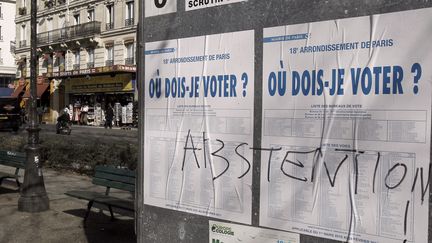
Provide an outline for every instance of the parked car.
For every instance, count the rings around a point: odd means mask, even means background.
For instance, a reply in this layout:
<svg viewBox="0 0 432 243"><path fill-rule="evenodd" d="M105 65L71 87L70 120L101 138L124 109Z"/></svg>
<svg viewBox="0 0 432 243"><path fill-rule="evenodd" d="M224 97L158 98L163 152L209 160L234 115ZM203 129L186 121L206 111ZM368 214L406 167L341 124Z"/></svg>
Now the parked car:
<svg viewBox="0 0 432 243"><path fill-rule="evenodd" d="M14 131L18 131L19 128L22 124L21 114L21 109L19 105L19 100L16 98L0 98L0 129L11 129Z"/></svg>

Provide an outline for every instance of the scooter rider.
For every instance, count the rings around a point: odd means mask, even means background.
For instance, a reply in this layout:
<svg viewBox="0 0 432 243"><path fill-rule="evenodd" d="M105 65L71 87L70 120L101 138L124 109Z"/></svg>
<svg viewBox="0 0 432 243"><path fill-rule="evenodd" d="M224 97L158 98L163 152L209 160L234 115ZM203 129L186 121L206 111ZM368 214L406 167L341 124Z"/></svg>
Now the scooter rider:
<svg viewBox="0 0 432 243"><path fill-rule="evenodd" d="M56 127L58 132L62 127L67 126L69 126L70 119L69 114L69 110L66 106L66 108L62 110L61 115L57 118L57 122Z"/></svg>

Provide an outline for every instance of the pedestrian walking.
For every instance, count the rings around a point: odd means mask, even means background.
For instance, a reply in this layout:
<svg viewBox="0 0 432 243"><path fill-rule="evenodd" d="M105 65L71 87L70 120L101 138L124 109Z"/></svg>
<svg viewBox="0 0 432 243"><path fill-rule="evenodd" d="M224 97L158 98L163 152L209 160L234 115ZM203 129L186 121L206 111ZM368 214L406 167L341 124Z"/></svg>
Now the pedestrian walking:
<svg viewBox="0 0 432 243"><path fill-rule="evenodd" d="M107 111L106 109L105 116L105 124L104 126L106 130L109 126L109 128L112 129L112 123L114 115L114 112L112 107L111 104L108 104Z"/></svg>

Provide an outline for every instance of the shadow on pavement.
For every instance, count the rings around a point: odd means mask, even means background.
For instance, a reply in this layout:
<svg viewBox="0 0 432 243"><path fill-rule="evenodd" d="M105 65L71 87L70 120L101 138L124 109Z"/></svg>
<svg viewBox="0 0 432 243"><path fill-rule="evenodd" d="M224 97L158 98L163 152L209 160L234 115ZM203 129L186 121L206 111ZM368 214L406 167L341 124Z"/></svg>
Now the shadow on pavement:
<svg viewBox="0 0 432 243"><path fill-rule="evenodd" d="M136 242L136 238L134 230L134 219L121 219L117 218L113 221L111 221L111 217L100 211L92 210L87 220L85 228L82 220L83 226L88 243L104 243L108 242L119 243L132 243ZM78 217L83 219L87 209L73 209L69 210L63 211L64 213Z"/></svg>

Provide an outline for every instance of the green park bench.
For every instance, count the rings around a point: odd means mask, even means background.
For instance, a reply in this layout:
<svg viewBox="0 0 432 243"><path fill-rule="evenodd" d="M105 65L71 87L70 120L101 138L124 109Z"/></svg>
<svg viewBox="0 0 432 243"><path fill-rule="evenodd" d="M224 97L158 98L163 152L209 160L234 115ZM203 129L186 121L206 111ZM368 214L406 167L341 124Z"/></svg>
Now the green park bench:
<svg viewBox="0 0 432 243"><path fill-rule="evenodd" d="M25 169L26 158L26 154L21 152L7 151L0 150L0 165L8 166L10 167L14 167L15 169L15 173L9 173L0 171L0 186L4 179L10 178L15 179L17 186L20 187L20 183L18 179L19 177L19 169Z"/></svg>
<svg viewBox="0 0 432 243"><path fill-rule="evenodd" d="M89 215L91 209L94 203L102 204L108 207L111 215L111 220L115 219L114 218L112 207L117 208L128 211L134 211L134 200L126 199L122 199L117 197L109 196L110 188L112 188L131 192L135 192L135 172L127 169L121 169L110 166L95 166L95 174L93 178L93 184L106 187L106 192L102 193L91 191L69 191L65 193L66 195L80 199L88 201L87 210L84 219L84 223L85 223Z"/></svg>

